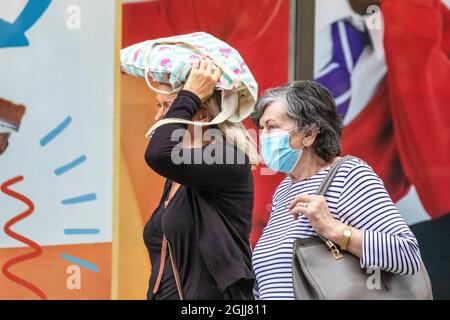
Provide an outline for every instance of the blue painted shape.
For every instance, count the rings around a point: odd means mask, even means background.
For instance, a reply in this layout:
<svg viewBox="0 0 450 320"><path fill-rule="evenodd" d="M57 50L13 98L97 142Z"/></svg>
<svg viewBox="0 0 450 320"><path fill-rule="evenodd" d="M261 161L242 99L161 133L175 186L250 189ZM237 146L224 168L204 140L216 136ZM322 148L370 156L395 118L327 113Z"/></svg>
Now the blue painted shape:
<svg viewBox="0 0 450 320"><path fill-rule="evenodd" d="M17 47L28 46L29 42L24 33L31 28L39 19L44 13L50 4L52 0L29 0L25 7L17 18L14 23L10 23L0 18L0 48L11 47Z"/></svg>
<svg viewBox="0 0 450 320"><path fill-rule="evenodd" d="M67 116L64 121L51 131L45 136L40 140L40 145L43 146L47 145L47 144L57 136L65 129L67 128L70 123L71 123L72 119L70 116Z"/></svg>
<svg viewBox="0 0 450 320"><path fill-rule="evenodd" d="M99 272L99 270L97 266L91 263L81 259L65 254L61 254L61 258L76 264L80 266L90 270L94 272Z"/></svg>
<svg viewBox="0 0 450 320"><path fill-rule="evenodd" d="M97 234L101 231L98 229L64 229L64 234L67 235L88 235Z"/></svg>
<svg viewBox="0 0 450 320"><path fill-rule="evenodd" d="M92 201L97 199L95 193L89 193L91 194L87 194L72 198L70 198L62 200L62 204L68 205L71 204L76 204L82 202Z"/></svg>
<svg viewBox="0 0 450 320"><path fill-rule="evenodd" d="M59 176L68 171L79 165L85 161L86 161L87 158L84 154L76 159L56 169L55 169L54 173Z"/></svg>

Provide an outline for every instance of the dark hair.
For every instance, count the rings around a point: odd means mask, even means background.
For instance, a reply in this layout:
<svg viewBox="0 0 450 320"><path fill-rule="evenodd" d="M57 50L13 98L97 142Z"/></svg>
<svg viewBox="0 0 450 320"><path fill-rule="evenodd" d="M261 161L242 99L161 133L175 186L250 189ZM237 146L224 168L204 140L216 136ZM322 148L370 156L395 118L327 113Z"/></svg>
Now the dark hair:
<svg viewBox="0 0 450 320"><path fill-rule="evenodd" d="M317 128L318 134L313 145L313 149L316 154L325 161L329 162L335 157L341 155L341 146L342 122L336 111L336 105L329 91L323 86L316 82L303 80L293 82L280 87L267 90L257 101L255 106L255 110L251 115L251 119L259 129L259 121L264 113L266 107L275 101L279 101L283 102L285 114L291 119L295 121L299 131L304 130L307 136L313 128Z"/></svg>

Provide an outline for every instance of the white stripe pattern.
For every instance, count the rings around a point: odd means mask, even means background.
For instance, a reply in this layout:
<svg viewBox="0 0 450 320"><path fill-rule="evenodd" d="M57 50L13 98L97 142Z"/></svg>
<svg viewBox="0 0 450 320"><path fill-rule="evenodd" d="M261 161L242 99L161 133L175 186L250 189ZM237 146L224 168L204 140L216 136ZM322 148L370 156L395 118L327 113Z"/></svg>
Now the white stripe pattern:
<svg viewBox="0 0 450 320"><path fill-rule="evenodd" d="M344 21L339 21L338 24L338 29L340 37L345 60L348 72L351 74L353 70L353 60L349 43L346 30L345 31L345 26Z"/></svg>
<svg viewBox="0 0 450 320"><path fill-rule="evenodd" d="M363 230L363 254L360 260L361 268L374 267L379 267L384 270L398 274L413 274L419 269L421 260L418 242L401 215L390 198L381 180L364 161L357 159L349 159L342 164L326 195L328 206L333 217L348 225ZM292 275L293 241L298 238L307 238L316 234L306 217L300 216L298 220L293 220L287 209L287 205L296 195L303 194L314 195L327 172L328 168L306 180L294 182L288 177L281 182L274 194L272 204L272 213L260 239L255 247L253 255L253 265L258 283L260 299L294 299Z"/></svg>

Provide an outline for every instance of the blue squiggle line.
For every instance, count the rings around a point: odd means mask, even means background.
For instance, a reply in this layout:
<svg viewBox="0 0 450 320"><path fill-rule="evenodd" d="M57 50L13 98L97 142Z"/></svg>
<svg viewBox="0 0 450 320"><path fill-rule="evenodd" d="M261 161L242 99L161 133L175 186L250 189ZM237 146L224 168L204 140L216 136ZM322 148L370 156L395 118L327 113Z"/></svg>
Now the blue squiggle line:
<svg viewBox="0 0 450 320"><path fill-rule="evenodd" d="M62 204L66 205L75 204L82 202L93 201L97 199L96 194L94 193L89 193L91 194L87 194L72 198L70 198L62 200Z"/></svg>
<svg viewBox="0 0 450 320"><path fill-rule="evenodd" d="M64 229L64 234L67 235L80 235L93 234L97 234L101 231L98 229Z"/></svg>
<svg viewBox="0 0 450 320"><path fill-rule="evenodd" d="M56 169L55 169L54 173L59 176L68 171L79 165L85 161L86 161L87 158L84 154L76 159Z"/></svg>
<svg viewBox="0 0 450 320"><path fill-rule="evenodd" d="M51 131L45 136L40 140L40 144L42 147L46 145L62 132L65 128L66 129L71 122L72 120L71 116L67 116L64 121Z"/></svg>
<svg viewBox="0 0 450 320"><path fill-rule="evenodd" d="M80 266L90 270L94 272L99 272L99 270L97 266L91 263L81 259L65 254L61 254L61 258L76 264Z"/></svg>

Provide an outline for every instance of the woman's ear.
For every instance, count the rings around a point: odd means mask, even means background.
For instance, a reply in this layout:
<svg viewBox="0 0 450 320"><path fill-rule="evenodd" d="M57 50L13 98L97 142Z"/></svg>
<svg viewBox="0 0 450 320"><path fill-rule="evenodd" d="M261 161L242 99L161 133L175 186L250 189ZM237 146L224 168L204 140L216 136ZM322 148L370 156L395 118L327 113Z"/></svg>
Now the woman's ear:
<svg viewBox="0 0 450 320"><path fill-rule="evenodd" d="M196 115L197 117L197 121L204 122L208 122L212 120L212 115L210 111L207 107L201 106L198 111Z"/></svg>
<svg viewBox="0 0 450 320"><path fill-rule="evenodd" d="M305 136L303 140L303 144L305 147L309 147L313 145L316 139L319 132L319 130L317 126L312 126L305 134Z"/></svg>

